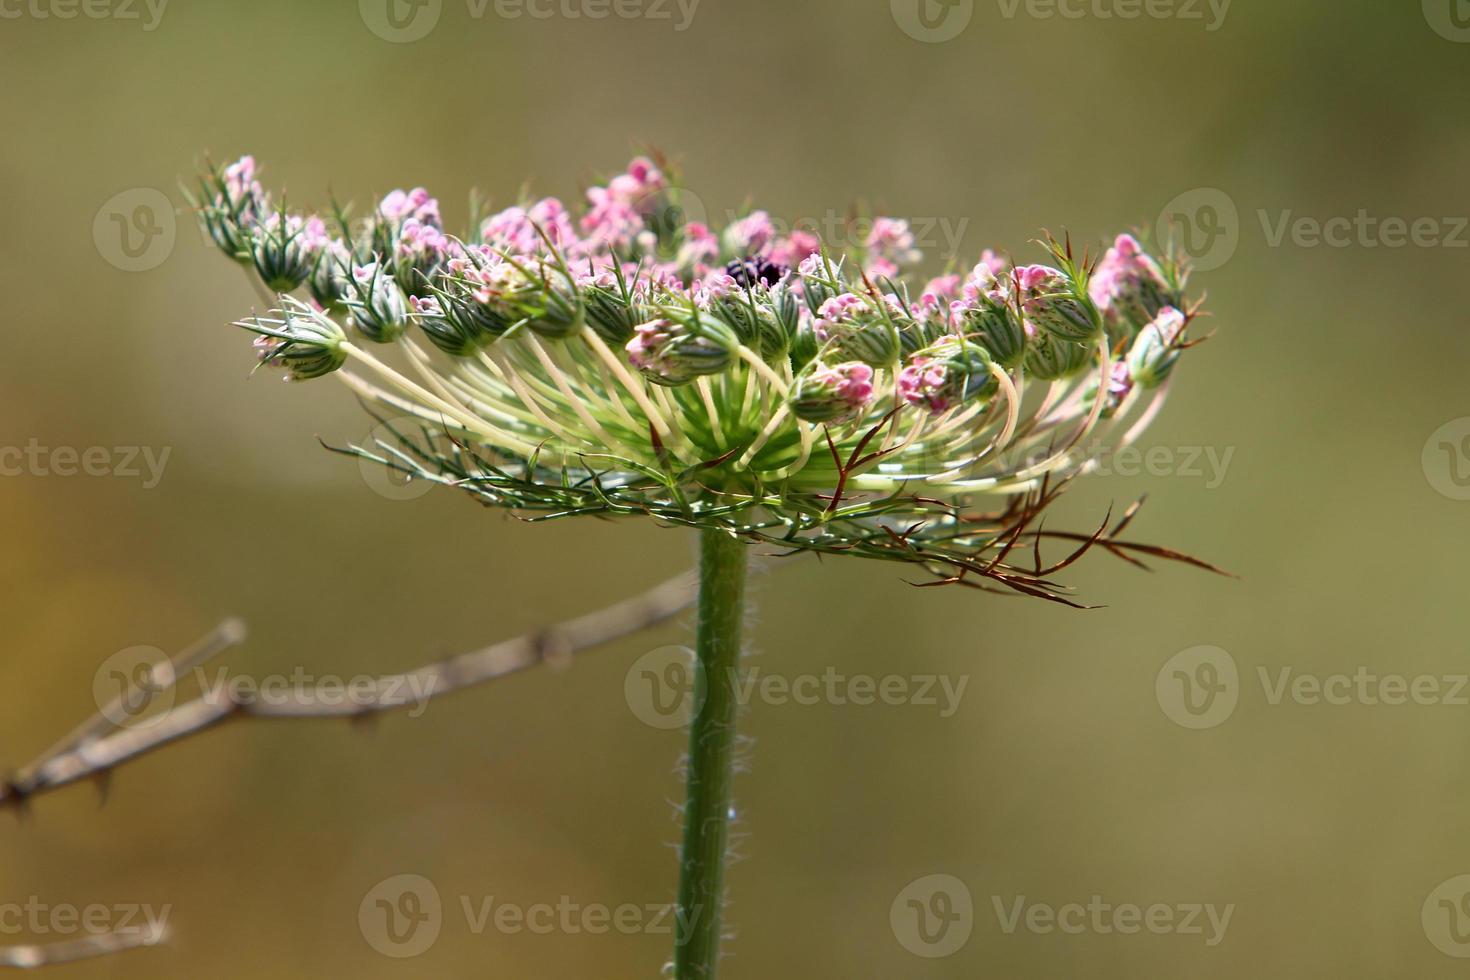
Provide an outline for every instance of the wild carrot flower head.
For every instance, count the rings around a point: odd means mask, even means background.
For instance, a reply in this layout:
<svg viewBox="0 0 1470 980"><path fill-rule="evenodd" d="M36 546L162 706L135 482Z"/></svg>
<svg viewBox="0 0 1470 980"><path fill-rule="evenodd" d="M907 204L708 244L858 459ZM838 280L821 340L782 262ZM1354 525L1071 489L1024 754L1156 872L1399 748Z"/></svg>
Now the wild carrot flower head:
<svg viewBox="0 0 1470 980"><path fill-rule="evenodd" d="M238 324L257 334L260 357L296 381L334 375L391 424L395 439L345 450L418 478L453 486L533 521L578 514L651 516L664 523L728 531L781 549L849 554L918 564L945 580L1067 600L1049 576L1073 558L1046 566L1035 517L1088 462L1097 439L1134 440L1161 404L1197 312L1184 299L1188 269L1173 256L1151 257L1132 236L1120 236L1098 265L1066 243L1046 242L1047 263L1017 267L988 250L970 270L909 279L922 257L908 222L878 217L847 254L804 229L785 234L767 212L753 211L719 228L670 220L682 192L665 164L644 158L586 193L584 211L574 215L556 198L517 202L478 222L464 238L445 232L437 200L425 188L393 191L356 223L341 209L325 217L275 210L249 157L204 175L197 207L214 241L255 272L276 308ZM1080 539L1124 555L1133 547L1101 534Z"/></svg>

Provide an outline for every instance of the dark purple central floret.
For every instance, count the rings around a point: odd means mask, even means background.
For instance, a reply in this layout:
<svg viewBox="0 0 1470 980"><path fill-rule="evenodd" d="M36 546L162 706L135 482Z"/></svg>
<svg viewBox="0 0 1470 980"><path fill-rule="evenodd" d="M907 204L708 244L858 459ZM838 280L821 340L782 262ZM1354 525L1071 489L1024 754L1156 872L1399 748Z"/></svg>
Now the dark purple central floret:
<svg viewBox="0 0 1470 980"><path fill-rule="evenodd" d="M749 289L758 282L770 287L782 281L790 272L789 267L762 257L755 256L735 260L729 263L725 270L726 274L735 280L741 287Z"/></svg>

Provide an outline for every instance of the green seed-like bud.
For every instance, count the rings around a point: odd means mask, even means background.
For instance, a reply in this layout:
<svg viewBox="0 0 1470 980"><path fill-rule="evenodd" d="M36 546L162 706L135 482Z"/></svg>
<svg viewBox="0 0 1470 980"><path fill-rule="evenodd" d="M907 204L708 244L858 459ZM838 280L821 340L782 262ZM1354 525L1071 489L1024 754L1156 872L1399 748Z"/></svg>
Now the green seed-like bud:
<svg viewBox="0 0 1470 980"><path fill-rule="evenodd" d="M844 292L846 288L841 273L843 262L842 258L831 261L821 254L813 254L802 261L799 269L802 287L802 295L812 315L819 315L823 304Z"/></svg>
<svg viewBox="0 0 1470 980"><path fill-rule="evenodd" d="M454 273L440 273L430 290L439 303L444 316L461 333L479 338L482 343L489 343L509 330L512 324L498 304L492 301L481 292L459 280Z"/></svg>
<svg viewBox="0 0 1470 980"><path fill-rule="evenodd" d="M962 325L966 333L971 339L985 347L997 363L1009 370L1013 370L1021 364L1025 353L1026 341L1024 326L1012 309L1000 302L983 296L979 301L979 305L966 312Z"/></svg>
<svg viewBox="0 0 1470 980"><path fill-rule="evenodd" d="M823 355L830 361L858 360L875 367L887 367L895 364L903 352L901 334L912 328L913 320L891 295L879 298L847 293L832 298L823 303L814 322L814 331L824 344Z"/></svg>
<svg viewBox="0 0 1470 980"><path fill-rule="evenodd" d="M332 240L318 250L307 284L312 297L325 309L340 312L345 310L351 259L351 253L340 240Z"/></svg>
<svg viewBox="0 0 1470 980"><path fill-rule="evenodd" d="M526 321L529 328L539 335L552 339L565 339L580 333L586 324L586 312L579 293L560 271L543 269L541 274L545 277L542 281L531 280L525 289L511 293L509 304L512 311Z"/></svg>
<svg viewBox="0 0 1470 980"><path fill-rule="evenodd" d="M409 303L413 309L413 318L433 345L449 356L459 358L473 356L489 338L486 334L472 328L468 329L460 322L446 317L437 297L410 297Z"/></svg>
<svg viewBox="0 0 1470 980"><path fill-rule="evenodd" d="M1134 382L1146 389L1156 388L1166 380L1172 372L1182 352L1176 345L1180 334L1186 325L1186 316L1174 307L1163 307L1155 319L1142 329L1128 355L1128 363Z"/></svg>
<svg viewBox="0 0 1470 980"><path fill-rule="evenodd" d="M863 413L873 402L875 393L873 383L874 369L863 362L853 361L829 367L816 363L800 375L791 395L791 411L800 420L818 424L846 422Z"/></svg>
<svg viewBox="0 0 1470 980"><path fill-rule="evenodd" d="M269 211L268 198L256 179L256 166L253 158L246 156L228 166L215 166L199 180L200 191L196 204L203 224L212 239L221 250L236 260L249 263L252 259L254 229Z"/></svg>
<svg viewBox="0 0 1470 980"><path fill-rule="evenodd" d="M999 384L991 369L992 359L983 347L957 337L949 337L916 353L898 376L899 394L910 404L924 407L934 414L941 414L956 406L992 396Z"/></svg>
<svg viewBox="0 0 1470 980"><path fill-rule="evenodd" d="M353 323L366 338L376 343L391 343L400 338L408 325L408 309L406 299L391 275L387 274L379 262L353 269L347 302Z"/></svg>
<svg viewBox="0 0 1470 980"><path fill-rule="evenodd" d="M1086 342L1097 336L1102 331L1102 317L1086 293L1085 285L1060 270L1046 266L1034 265L1017 269L1014 274L1024 316L1041 331L1065 341Z"/></svg>
<svg viewBox="0 0 1470 980"><path fill-rule="evenodd" d="M900 332L901 359L908 359L929 347L949 336L953 336L953 332L946 323L933 317L908 323L904 323Z"/></svg>
<svg viewBox="0 0 1470 980"><path fill-rule="evenodd" d="M724 372L733 362L738 341L726 326L706 316L682 320L663 317L635 327L635 334L625 347L632 364L654 383L671 387L687 384L700 377Z"/></svg>
<svg viewBox="0 0 1470 980"><path fill-rule="evenodd" d="M581 305L565 306L558 304L551 304L536 317L529 319L528 326L537 334L552 339L565 339L579 334L586 323L585 309Z"/></svg>
<svg viewBox="0 0 1470 980"><path fill-rule="evenodd" d="M403 223L392 253L393 275L404 295L415 297L426 295L427 288L450 246L450 241L436 226L411 218Z"/></svg>
<svg viewBox="0 0 1470 980"><path fill-rule="evenodd" d="M1029 374L1043 381L1053 381L1072 376L1084 368L1091 360L1091 348L1085 345L1064 340L1047 333L1039 333L1028 342L1024 358L1025 371Z"/></svg>
<svg viewBox="0 0 1470 980"><path fill-rule="evenodd" d="M712 311L732 330L739 341L766 359L773 359L787 352L792 341L786 323L772 304L772 298L761 290L737 290L712 306Z"/></svg>
<svg viewBox="0 0 1470 980"><path fill-rule="evenodd" d="M902 339L898 327L880 319L872 321L840 327L832 332L828 349L833 356L844 359L857 360L876 367L882 367L894 364L902 354Z"/></svg>
<svg viewBox="0 0 1470 980"><path fill-rule="evenodd" d="M821 347L821 343L810 326L803 325L797 331L793 337L790 354L793 371L798 372L817 359Z"/></svg>
<svg viewBox="0 0 1470 980"><path fill-rule="evenodd" d="M652 315L647 308L638 303L627 280L615 270L605 270L599 273L582 277L579 281L580 293L585 310L586 322L604 341L621 346L631 338L636 326L651 319Z"/></svg>
<svg viewBox="0 0 1470 980"><path fill-rule="evenodd" d="M318 218L307 219L278 213L271 216L255 228L251 243L251 257L262 281L275 293L288 293L301 286L311 272L321 241L325 238L322 223Z"/></svg>
<svg viewBox="0 0 1470 980"><path fill-rule="evenodd" d="M730 293L714 310L735 332L740 341L767 360L774 360L789 352L801 325L800 301L786 284L771 286L759 284L749 289Z"/></svg>
<svg viewBox="0 0 1470 980"><path fill-rule="evenodd" d="M293 380L307 380L325 376L339 369L347 358L342 346L347 338L340 325L329 317L290 297L283 297L285 307L279 311L281 319L254 318L249 321L241 321L237 325L257 334L256 344L262 362L284 368Z"/></svg>

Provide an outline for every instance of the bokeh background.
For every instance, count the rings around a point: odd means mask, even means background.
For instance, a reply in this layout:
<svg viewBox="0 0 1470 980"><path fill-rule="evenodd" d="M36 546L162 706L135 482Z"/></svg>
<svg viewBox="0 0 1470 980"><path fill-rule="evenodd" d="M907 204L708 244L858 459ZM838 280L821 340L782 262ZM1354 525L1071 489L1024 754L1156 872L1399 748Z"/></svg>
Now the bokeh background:
<svg viewBox="0 0 1470 980"><path fill-rule="evenodd" d="M248 342L225 324L258 303L245 279L203 244L177 187L202 157L254 152L300 205L426 183L456 222L471 186L507 203L523 184L568 198L648 145L667 151L717 216L753 198L780 218L844 213L853 203L964 226L960 260L1061 227L1088 242L1175 211L1194 216L1216 337L1185 361L1166 412L1144 440L1180 463L1153 474L1112 473L1078 489L1063 509L1078 528L1147 492L1134 536L1201 554L1243 576L1238 582L1172 566L1147 574L1100 555L1069 572L1096 611L908 586L893 568L834 561L785 565L760 577L752 646L762 670L783 675L939 675L968 684L952 717L926 706L752 705L749 770L739 778L744 859L732 869L728 977L1452 977L1465 971L1449 915L1470 865L1470 708L1445 680L1435 704L1273 702L1261 675L1452 677L1470 672L1463 553L1470 527L1468 431L1466 390L1470 37L1464 0L1356 0L1178 5L1126 20L1127 0L1089 0L1075 19L999 0L918 7L912 0L702 0L692 12L648 0L637 19L511 16L454 0L398 10L423 38L391 41L382 3L174 0L163 9L30 0L0 5L0 215L5 344L0 362L0 446L167 449L162 479L12 474L0 480L5 649L0 664L0 762L20 766L91 711L97 665L137 644L175 650L231 613L250 622L250 642L224 659L233 673L350 676L409 667L607 603L690 565L692 541L641 523L522 526L442 490L408 501L374 493L356 466L317 445L365 438L369 424L340 386L250 379ZM37 799L25 820L0 817L0 903L168 905L170 945L55 970L73 977L654 977L667 936L476 932L460 901L616 907L672 900L682 734L643 725L624 699L624 675L645 652L691 639L685 622L362 729L331 723L232 726L149 757L118 774L105 807L87 785ZM1225 936L1006 931L995 905L1088 903L1234 906ZM386 958L365 939L358 906L380 881L422 874L445 903L440 938L416 958ZM959 880L975 906L966 944L948 957L918 957L889 918L903 889L934 874ZM1203 645L1221 648L1238 670L1233 714L1198 731L1169 717L1170 657ZM1336 246L1274 231L1282 221L1357 217L1427 223L1419 245L1356 232ZM133 215L142 188L168 197L177 234L126 251L111 214ZM1223 474L1182 463L1195 447L1230 460ZM69 937L24 930L0 944Z"/></svg>

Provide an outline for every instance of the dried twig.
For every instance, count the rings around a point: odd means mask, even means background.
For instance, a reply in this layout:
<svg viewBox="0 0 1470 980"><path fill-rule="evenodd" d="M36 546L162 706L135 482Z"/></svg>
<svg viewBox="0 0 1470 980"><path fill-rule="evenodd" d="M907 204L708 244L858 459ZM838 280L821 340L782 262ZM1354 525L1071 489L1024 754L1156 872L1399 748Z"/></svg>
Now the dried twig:
<svg viewBox="0 0 1470 980"><path fill-rule="evenodd" d="M139 705L125 707L126 693L121 692L97 712L39 756L37 760L13 778L14 783L24 785L34 781L38 766L106 735L118 726L111 720L118 718L120 713L137 714L160 695L174 687L187 672L206 663L231 648L244 642L246 631L244 623L232 618L223 622L208 634L172 658L152 666L138 693Z"/></svg>
<svg viewBox="0 0 1470 980"><path fill-rule="evenodd" d="M380 677L364 695L345 704L339 688L328 692L314 686L300 687L280 701L242 700L228 688L210 689L139 726L120 728L109 721L106 707L16 775L0 782L0 809L21 804L32 797L89 778L103 779L122 764L236 718L268 719L357 718L423 704L427 700L468 688L550 661L557 661L656 625L676 615L693 601L697 583L693 573L685 573L633 598L537 632L526 634L402 674ZM181 654L152 672L151 697L173 686L186 668L197 666L238 642L244 633L239 624L231 620Z"/></svg>

